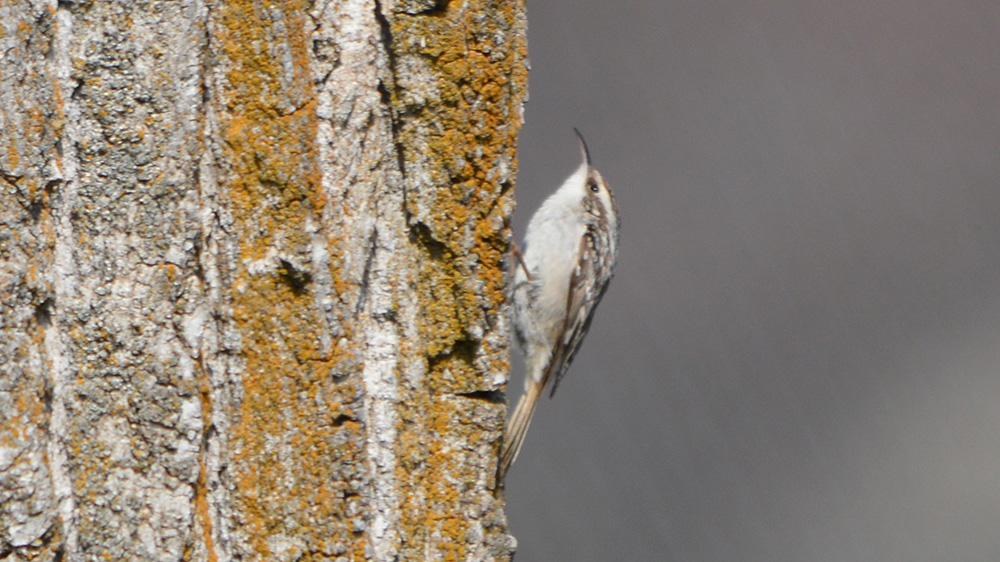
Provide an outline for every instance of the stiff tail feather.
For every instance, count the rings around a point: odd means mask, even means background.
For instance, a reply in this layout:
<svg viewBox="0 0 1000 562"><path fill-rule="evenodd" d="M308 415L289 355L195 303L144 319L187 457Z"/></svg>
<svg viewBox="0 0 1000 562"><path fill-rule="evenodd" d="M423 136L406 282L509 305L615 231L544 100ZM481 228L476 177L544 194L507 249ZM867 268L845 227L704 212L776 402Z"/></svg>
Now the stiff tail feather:
<svg viewBox="0 0 1000 562"><path fill-rule="evenodd" d="M518 456L542 391L542 383L532 380L529 385L527 390L520 399L507 425L505 439L501 448L497 480L501 484L507 472Z"/></svg>

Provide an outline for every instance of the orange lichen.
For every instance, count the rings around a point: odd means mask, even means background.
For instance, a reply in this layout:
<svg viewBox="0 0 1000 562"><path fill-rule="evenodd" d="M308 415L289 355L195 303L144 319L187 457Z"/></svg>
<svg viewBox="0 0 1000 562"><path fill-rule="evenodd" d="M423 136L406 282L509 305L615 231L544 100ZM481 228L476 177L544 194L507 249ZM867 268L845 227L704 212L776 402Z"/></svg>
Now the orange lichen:
<svg viewBox="0 0 1000 562"><path fill-rule="evenodd" d="M505 279L502 264L507 244L505 212L509 212L509 184L500 184L493 168L503 159L515 166L513 155L519 124L519 108L526 86L524 37L512 33L524 7L520 1L488 6L444 3L428 15L394 14L390 21L396 57L419 56L434 74L436 99L413 98L405 89L394 93L392 100L400 119L401 146L415 150L405 158L419 160L436 187L407 199L408 212L425 222L416 239L420 269L415 279L422 349L411 350L429 359L424 388L401 387L398 478L407 492L402 509L402 526L415 556L428 546L446 560L465 559L469 525L462 502L470 500L460 492L476 479L477 462L467 462L468 449L455 450L453 443L477 444L490 437L466 423L451 394L484 389L483 374L476 358L489 358L489 371L506 370L506 359L471 335L491 323L489 316L498 314L505 297ZM499 47L489 43L500 35L507 40ZM441 537L432 545L425 545L431 536Z"/></svg>
<svg viewBox="0 0 1000 562"><path fill-rule="evenodd" d="M342 414L349 417L357 379L334 384L328 375L342 359L320 344L327 321L317 312L312 292L301 293L282 279L278 263L274 253L308 264L310 236L304 222L327 204L320 187L317 163L315 101L309 70L310 45L305 0L282 3L241 0L224 4L219 10L219 42L226 72L222 129L230 174L225 180L240 244L239 263L232 286L234 320L242 338L243 400L234 417L236 499L246 535L261 558L271 558L267 538L295 523L295 535L317 550L332 541L350 545L349 555L363 560L366 540L347 529L345 483L336 471L362 461L355 439L333 448L336 435L362 435L365 428L353 420L330 422ZM400 384L397 479L405 494L401 515L407 547L419 553L431 536L442 537L430 547L455 560L465 558L467 530L460 489L471 484L474 469L449 445L468 438L480 442L490 436L461 422L452 393L478 390L485 386L473 360L494 352L473 337L499 310L504 298L503 256L506 248L505 214L510 185L499 184L492 169L501 159L512 163L525 77L523 38L517 37L499 58L490 42L499 32L490 26L512 27L523 4L514 2L489 7L444 5L431 15L394 14L389 18L396 55L427 57L441 97L423 106L394 91L392 95L401 146L426 147L426 153L404 157L425 159L437 188L426 196L407 200L414 215L430 218L414 239L420 266L413 283L419 308L418 337L404 342L403 360L428 361L428 375L422 389ZM343 295L352 289L336 268L339 243L327 239L334 290ZM441 134L429 134L417 124L432 121ZM506 369L503 358L495 358L489 369ZM283 68L279 51L294 63ZM472 18L478 12L491 14L485 21Z"/></svg>
<svg viewBox="0 0 1000 562"><path fill-rule="evenodd" d="M216 562L218 558L215 551L212 535L212 520L208 498L208 467L204 456L199 456L199 470L195 486L195 506L197 519L201 528L202 538L209 562ZM199 385L199 395L203 420L212 420L212 395L210 391L209 375L200 358L197 364ZM207 433L211 425L206 423L203 431Z"/></svg>
<svg viewBox="0 0 1000 562"><path fill-rule="evenodd" d="M295 535L313 550L330 541L357 545L347 522L347 482L337 471L343 467L333 460L360 457L356 437L335 451L332 444L338 435L358 436L364 429L352 421L335 423L340 405L357 395L356 381L334 383L329 375L341 360L323 346L323 330L328 328L311 292L289 282L299 261L308 272L312 240L305 221L328 204L321 189L316 146L316 101L309 69L311 23L305 19L309 5L304 0L281 3L244 1L226 2L220 9L220 45L228 68L222 116L225 145L232 168L227 184L240 244L240 263L232 287L234 321L242 337L243 399L234 426L236 501L245 524L243 533L261 559L273 558L267 538L280 533ZM330 266L335 283L340 282L334 257ZM276 53L289 56L292 64L285 68ZM281 263L275 254L288 257L289 263Z"/></svg>

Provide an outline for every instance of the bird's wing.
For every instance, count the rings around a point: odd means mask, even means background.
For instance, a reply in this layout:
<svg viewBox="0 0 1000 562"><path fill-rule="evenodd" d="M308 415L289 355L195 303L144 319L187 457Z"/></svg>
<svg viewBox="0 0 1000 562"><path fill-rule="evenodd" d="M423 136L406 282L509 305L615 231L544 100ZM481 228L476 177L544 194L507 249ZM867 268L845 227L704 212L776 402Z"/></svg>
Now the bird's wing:
<svg viewBox="0 0 1000 562"><path fill-rule="evenodd" d="M552 378L551 399L560 381L565 374L589 329L592 318L598 304L607 289L609 279L599 272L598 254L592 233L588 231L581 239L580 259L570 279L564 328L561 332L562 337L554 346L550 360L543 374L542 380L543 386Z"/></svg>

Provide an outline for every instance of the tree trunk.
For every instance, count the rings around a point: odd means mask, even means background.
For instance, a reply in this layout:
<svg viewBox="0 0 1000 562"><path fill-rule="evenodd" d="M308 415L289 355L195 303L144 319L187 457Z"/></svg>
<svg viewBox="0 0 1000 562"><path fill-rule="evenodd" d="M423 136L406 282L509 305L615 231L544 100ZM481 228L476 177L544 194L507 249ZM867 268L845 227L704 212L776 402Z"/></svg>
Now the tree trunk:
<svg viewBox="0 0 1000 562"><path fill-rule="evenodd" d="M0 560L509 560L512 547L493 473L506 409L502 391L509 367L503 259L508 242L517 135L526 87L525 15L523 1L366 0L98 1L0 0L0 424Z"/></svg>

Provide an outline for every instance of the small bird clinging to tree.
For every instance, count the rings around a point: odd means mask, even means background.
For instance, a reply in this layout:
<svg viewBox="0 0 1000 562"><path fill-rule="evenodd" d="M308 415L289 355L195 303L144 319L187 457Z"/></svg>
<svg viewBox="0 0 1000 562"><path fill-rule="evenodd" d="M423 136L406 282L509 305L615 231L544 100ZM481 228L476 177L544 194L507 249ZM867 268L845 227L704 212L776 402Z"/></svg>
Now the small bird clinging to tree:
<svg viewBox="0 0 1000 562"><path fill-rule="evenodd" d="M616 264L619 229L618 209L613 195L601 174L592 166L588 149L582 135L574 129L580 141L583 163L536 211L528 225L524 251L514 275L513 303L515 336L525 358L527 367L525 390L508 422L498 466L498 482L501 482L518 455L539 399L545 388L551 386L550 397L554 394L587 333L596 308L606 290Z"/></svg>

